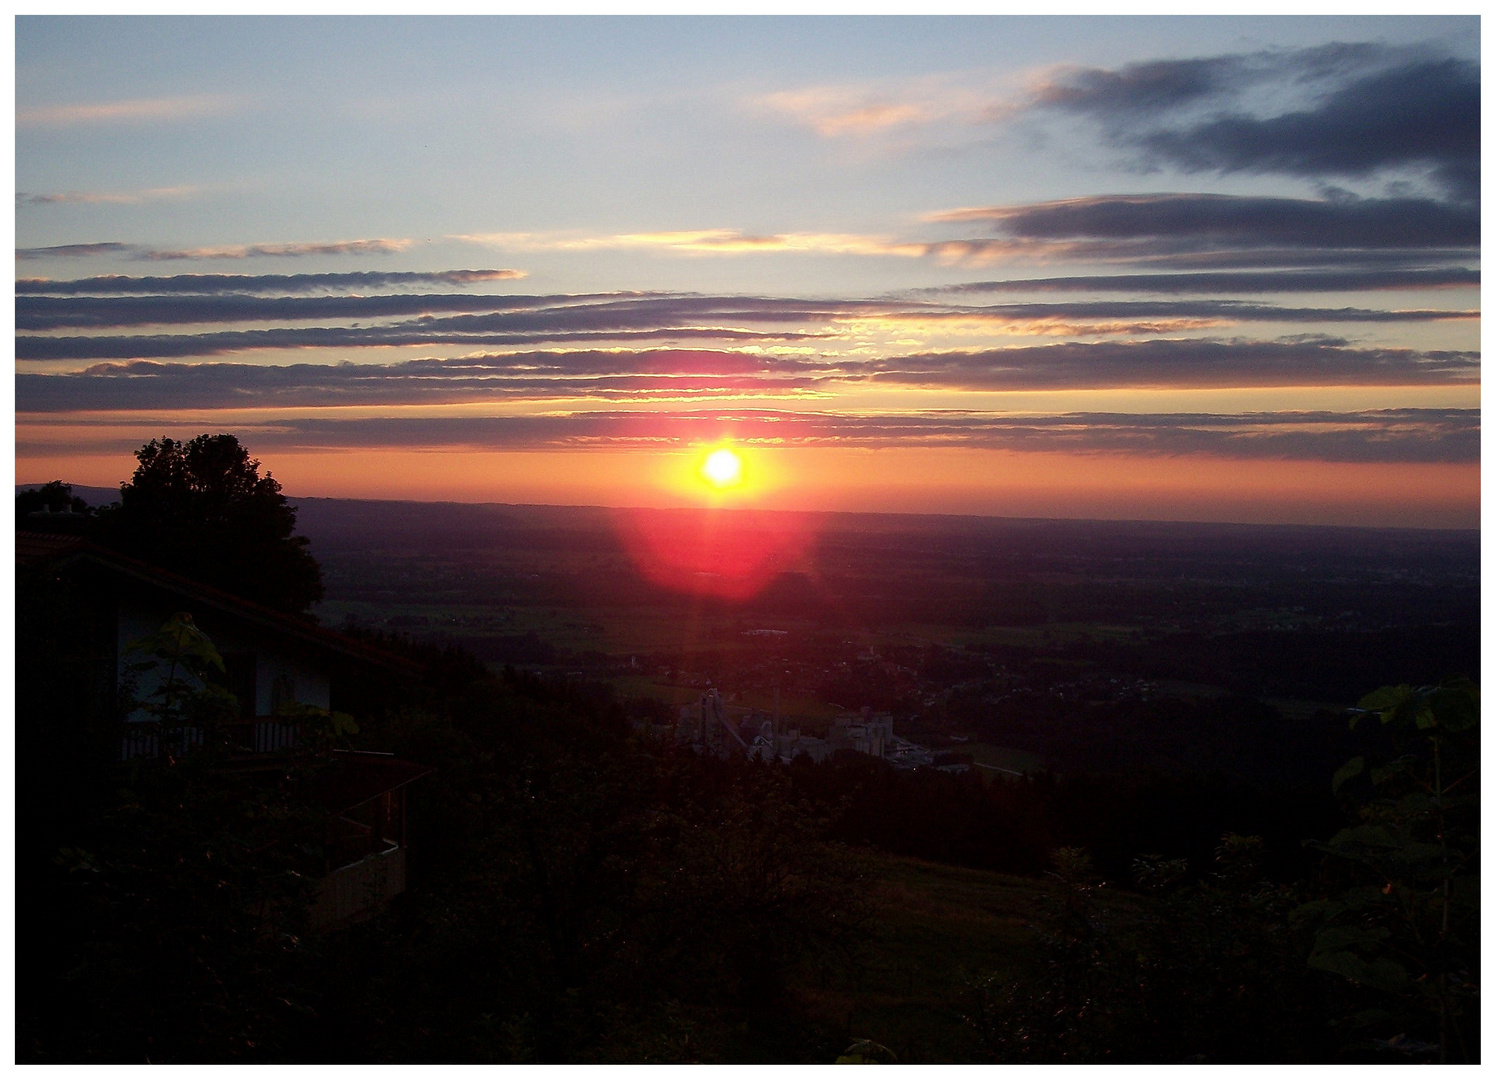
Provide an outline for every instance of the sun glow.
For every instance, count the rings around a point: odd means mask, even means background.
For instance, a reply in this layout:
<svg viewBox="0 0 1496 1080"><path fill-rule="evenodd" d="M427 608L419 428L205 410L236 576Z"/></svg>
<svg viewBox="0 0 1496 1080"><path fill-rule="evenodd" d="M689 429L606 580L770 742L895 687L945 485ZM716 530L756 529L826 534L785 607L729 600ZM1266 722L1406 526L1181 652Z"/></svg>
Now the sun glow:
<svg viewBox="0 0 1496 1080"><path fill-rule="evenodd" d="M700 469L701 474L714 488L723 489L741 484L743 472L741 458L733 450L726 448L718 448L707 456Z"/></svg>

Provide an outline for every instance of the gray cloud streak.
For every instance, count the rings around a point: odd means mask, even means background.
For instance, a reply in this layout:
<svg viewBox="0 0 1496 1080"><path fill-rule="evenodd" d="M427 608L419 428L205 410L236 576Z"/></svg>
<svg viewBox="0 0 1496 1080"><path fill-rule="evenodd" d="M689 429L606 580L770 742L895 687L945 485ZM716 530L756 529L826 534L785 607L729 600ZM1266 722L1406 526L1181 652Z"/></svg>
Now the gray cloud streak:
<svg viewBox="0 0 1496 1080"><path fill-rule="evenodd" d="M1316 338L1308 340L1268 341L1217 341L1186 339L1091 343L1071 342L1011 349L921 354L867 362L862 370L869 381L922 386L979 390L1052 389L1092 387L1232 387L1441 384L1478 382L1479 355L1471 352L1352 347L1343 340Z"/></svg>
<svg viewBox="0 0 1496 1080"><path fill-rule="evenodd" d="M1105 195L1023 205L976 208L939 214L937 220L986 222L1015 238L1049 242L1073 240L1151 242L1159 245L1189 243L1246 248L1408 250L1454 248L1478 249L1480 238L1479 208L1418 198L1358 199L1308 199L1192 193L1162 193L1140 195ZM1173 253L1178 247L1165 247L1160 253Z"/></svg>
<svg viewBox="0 0 1496 1080"><path fill-rule="evenodd" d="M144 276L107 275L71 280L23 278L16 281L16 294L59 296L95 295L182 294L300 293L329 290L424 286L461 286L491 281L520 279L526 276L524 271L509 269L482 269L427 272L384 272L370 271L285 275L189 274L166 276Z"/></svg>
<svg viewBox="0 0 1496 1080"><path fill-rule="evenodd" d="M25 330L126 328L131 326L386 318L456 312L476 314L392 324L390 333L407 334L416 327L434 335L505 330L645 329L705 321L713 325L772 322L827 324L846 316L988 319L999 321L1151 320L1186 319L1303 322L1405 322L1476 317L1473 311L1430 309L1416 310L1288 308L1234 301L1119 301L997 305L958 308L924 302L841 301L821 302L773 298L672 296L668 294L576 297L409 293L377 296L265 297L239 295L192 295L87 297L21 295L16 298L16 327ZM315 326L308 331L320 340L332 328ZM98 347L116 348L112 339L98 338ZM21 349L30 349L34 339L25 339Z"/></svg>
<svg viewBox="0 0 1496 1080"><path fill-rule="evenodd" d="M49 258L93 257L128 254L136 250L135 246L117 242L97 242L93 243L59 245L47 247L17 249L15 254L16 260L35 260Z"/></svg>
<svg viewBox="0 0 1496 1080"><path fill-rule="evenodd" d="M1381 291L1480 286L1479 270L1453 267L1433 269L1351 270L1294 270L1096 275L973 282L916 290L916 294L960 294L998 292L1095 292L1108 291L1180 295L1197 294L1251 294L1317 292Z"/></svg>
<svg viewBox="0 0 1496 1080"><path fill-rule="evenodd" d="M564 415L500 417L384 417L346 420L289 418L258 426L253 435L255 445L269 449L466 447L485 450L658 449L729 438L742 445L884 447L926 446L1082 453L1124 453L1160 456L1212 455L1223 458L1352 462L1479 462L1479 410L1400 409L1351 412L1268 412L1237 414L1151 414L1083 413L1015 417L966 412L865 415L769 411L593 412ZM18 452L29 450L23 428L18 439ZM80 439L88 438L85 424L79 428Z"/></svg>
<svg viewBox="0 0 1496 1080"><path fill-rule="evenodd" d="M154 357L199 357L255 349L413 347L441 343L475 347L533 344L539 342L683 339L789 341L809 340L819 335L802 333L680 327L666 327L651 330L465 334L393 333L380 329L333 329L240 331L205 335L170 335L117 338L37 337L17 338L17 359L34 360L123 359Z"/></svg>
<svg viewBox="0 0 1496 1080"><path fill-rule="evenodd" d="M1474 353L1355 347L1336 339L1315 339L1271 342L1162 339L1136 342L1066 343L990 350L929 353L877 359L779 356L721 350L550 350L376 364L313 365L193 364L142 361L100 364L79 373L52 375L22 373L15 376L16 406L21 413L227 407L438 404L500 400L717 394L764 395L829 391L839 384L864 382L973 391L1140 387L1459 385L1479 381L1479 356Z"/></svg>
<svg viewBox="0 0 1496 1080"><path fill-rule="evenodd" d="M362 255L399 253L410 246L410 240L398 238L372 238L343 241L276 243L191 248L158 248L122 242L105 242L16 249L17 260L35 260L64 257L123 256L142 261L169 261L281 257L296 258L317 255Z"/></svg>

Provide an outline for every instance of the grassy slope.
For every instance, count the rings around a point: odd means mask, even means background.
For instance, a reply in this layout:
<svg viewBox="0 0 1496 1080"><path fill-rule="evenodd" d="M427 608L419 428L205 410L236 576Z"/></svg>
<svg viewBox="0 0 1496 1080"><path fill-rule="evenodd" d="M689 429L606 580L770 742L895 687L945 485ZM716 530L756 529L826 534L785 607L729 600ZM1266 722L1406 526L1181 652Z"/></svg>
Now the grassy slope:
<svg viewBox="0 0 1496 1080"><path fill-rule="evenodd" d="M856 975L835 979L807 974L794 991L807 1018L827 1029L842 1032L847 1041L870 1038L894 1051L900 1062L955 1062L972 1060L977 1048L962 1019L966 986L988 975L1020 976L1035 960L1030 922L1044 893L1041 881L884 855L868 855L868 870L875 882L868 896L874 915L861 968Z"/></svg>

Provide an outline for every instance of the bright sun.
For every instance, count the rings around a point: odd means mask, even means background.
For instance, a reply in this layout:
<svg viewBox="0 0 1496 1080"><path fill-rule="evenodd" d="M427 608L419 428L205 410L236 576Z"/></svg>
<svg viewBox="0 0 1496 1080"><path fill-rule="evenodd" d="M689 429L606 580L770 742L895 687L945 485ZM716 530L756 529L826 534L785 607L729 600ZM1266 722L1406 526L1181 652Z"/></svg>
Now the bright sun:
<svg viewBox="0 0 1496 1080"><path fill-rule="evenodd" d="M742 477L742 462L738 455L730 449L723 448L714 451L707 456L701 468L701 474L716 488L726 488L740 484Z"/></svg>

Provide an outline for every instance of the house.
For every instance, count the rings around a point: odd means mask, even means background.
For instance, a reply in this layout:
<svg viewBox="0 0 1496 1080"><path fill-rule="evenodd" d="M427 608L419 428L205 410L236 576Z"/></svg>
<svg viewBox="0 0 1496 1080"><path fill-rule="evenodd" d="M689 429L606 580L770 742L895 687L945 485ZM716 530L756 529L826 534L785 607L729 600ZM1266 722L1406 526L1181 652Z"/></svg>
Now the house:
<svg viewBox="0 0 1496 1080"><path fill-rule="evenodd" d="M22 530L16 540L17 573L32 582L31 594L65 610L66 628L59 636L70 652L71 708L57 710L68 730L52 735L51 750L115 761L170 752L175 744L201 742L202 732L192 728L166 733L138 703L160 684L160 670L137 673L138 643L183 613L211 641L225 663L224 685L237 702L239 723L227 727L228 751L219 768L276 772L276 754L294 751L303 741L302 715L308 710L329 712L338 698L338 686L394 675L416 676L420 668L404 659L322 628L311 621L268 609L72 536ZM431 769L384 754L335 752L329 754L305 800L327 811L326 859L313 924L330 927L367 915L405 888L405 788ZM18 633L27 634L43 619L34 611L18 612Z"/></svg>
<svg viewBox="0 0 1496 1080"><path fill-rule="evenodd" d="M405 890L406 876L406 787L432 769L382 753L333 751L331 764L317 776L305 798L329 812L329 837L325 852L325 872L309 917L312 927L331 928L357 921Z"/></svg>

